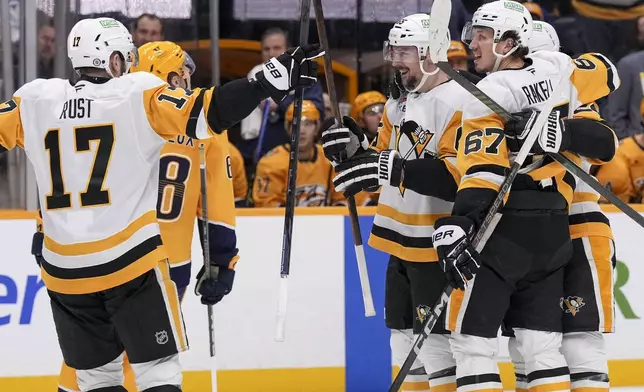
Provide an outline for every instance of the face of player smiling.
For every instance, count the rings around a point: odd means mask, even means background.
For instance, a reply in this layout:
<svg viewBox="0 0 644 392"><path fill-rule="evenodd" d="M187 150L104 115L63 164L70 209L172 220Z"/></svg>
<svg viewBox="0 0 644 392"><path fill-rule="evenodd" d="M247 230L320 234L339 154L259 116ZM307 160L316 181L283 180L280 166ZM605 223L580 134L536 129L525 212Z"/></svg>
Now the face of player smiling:
<svg viewBox="0 0 644 392"><path fill-rule="evenodd" d="M418 51L415 46L395 46L391 48L392 66L395 70L400 71L403 85L407 90L413 90L421 80L423 75L420 64Z"/></svg>

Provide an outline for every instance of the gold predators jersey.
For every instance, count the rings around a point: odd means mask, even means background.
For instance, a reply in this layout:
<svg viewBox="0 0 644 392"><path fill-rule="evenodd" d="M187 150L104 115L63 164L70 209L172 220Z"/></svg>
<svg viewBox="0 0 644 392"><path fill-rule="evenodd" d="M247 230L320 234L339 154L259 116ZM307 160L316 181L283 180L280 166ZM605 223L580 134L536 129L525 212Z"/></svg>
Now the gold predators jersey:
<svg viewBox="0 0 644 392"><path fill-rule="evenodd" d="M644 145L640 144L634 136L623 140L613 160L601 167L597 173L597 178L601 184L607 187L622 200L629 203L641 203L644 195Z"/></svg>
<svg viewBox="0 0 644 392"><path fill-rule="evenodd" d="M331 164L324 156L322 146L316 144L313 156L310 160L299 160L297 169L296 196L295 194L296 205L301 207L322 206L343 204L345 199L341 193L335 191L332 182L334 172ZM289 148L286 144L275 148L265 155L258 163L252 193L253 199L256 207L276 207L285 206L288 178Z"/></svg>
<svg viewBox="0 0 644 392"><path fill-rule="evenodd" d="M186 136L178 136L169 140L163 148L160 157L159 190L157 205L157 216L161 230L162 239L168 253L171 266L175 267L190 264L192 241L196 216L203 222L202 209L202 196L200 178L199 144L204 143L206 159L206 184L208 203L208 216L211 256L211 260L229 260L233 265L237 260L234 201L229 144L226 131L209 139L200 141ZM175 279L178 287L188 286L189 278L189 268L185 273Z"/></svg>
<svg viewBox="0 0 644 392"><path fill-rule="evenodd" d="M246 199L248 191L248 184L243 157L238 149L231 143L229 143L230 154L233 182L233 188L235 203L242 202Z"/></svg>
<svg viewBox="0 0 644 392"><path fill-rule="evenodd" d="M410 94L398 100L389 99L385 105L385 110L377 136L372 145L375 150L393 149L398 151L402 157L408 160L418 159L428 155L442 159L457 183L460 177L456 170L456 142L462 114L461 109L462 102L468 97L468 93L455 82L449 81L436 87L429 92L420 94ZM407 261L418 262L434 262L438 260L431 238L435 221L441 217L450 215L453 203L439 198L422 195L411 190L400 187L382 186L369 242L372 247Z"/></svg>
<svg viewBox="0 0 644 392"><path fill-rule="evenodd" d="M562 95L557 99L555 109L561 111L563 117L567 117L582 105L590 104L617 88L620 82L612 64L600 54L588 54L574 60L561 52L540 51L529 55L524 68L498 71L490 74L476 85L509 112L517 112L528 109L541 110L553 91L557 88L563 70L572 62L575 68L569 80L563 81L567 85ZM477 202L478 198L490 190L497 192L505 177L505 169L509 168L511 159L503 135L504 124L502 118L493 112L476 99L466 100L463 116L463 132L458 149L458 170L463 175L458 192L466 190L469 196L456 197L455 213L482 217L481 208L486 209ZM536 155L529 158L520 173L529 176L531 180L544 188L552 187L562 194L570 207L572 202L575 178L550 157ZM565 152L578 166L582 162L578 156Z"/></svg>
<svg viewBox="0 0 644 392"><path fill-rule="evenodd" d="M49 290L69 294L91 293L111 288L131 280L148 271L168 256L161 241L156 215L160 151L166 140L183 134L197 139L213 136L209 128L196 126L205 122L213 90L204 90L179 95L158 77L145 73L135 73L97 83L82 80L73 85L62 79L36 80L23 86L14 94L14 98L0 106L0 146L7 150L21 145L34 166L42 209L45 236L43 253L42 278Z"/></svg>

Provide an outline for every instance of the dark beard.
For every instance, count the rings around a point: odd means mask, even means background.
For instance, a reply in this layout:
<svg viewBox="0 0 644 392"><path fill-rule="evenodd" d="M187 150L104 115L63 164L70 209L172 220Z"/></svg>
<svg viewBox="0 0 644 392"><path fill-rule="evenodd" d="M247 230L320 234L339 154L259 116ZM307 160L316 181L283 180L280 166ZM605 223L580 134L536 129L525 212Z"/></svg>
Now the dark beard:
<svg viewBox="0 0 644 392"><path fill-rule="evenodd" d="M404 87L409 91L410 91L416 88L418 83L418 81L417 77L413 76L414 77L408 77L406 81L405 83L404 81Z"/></svg>

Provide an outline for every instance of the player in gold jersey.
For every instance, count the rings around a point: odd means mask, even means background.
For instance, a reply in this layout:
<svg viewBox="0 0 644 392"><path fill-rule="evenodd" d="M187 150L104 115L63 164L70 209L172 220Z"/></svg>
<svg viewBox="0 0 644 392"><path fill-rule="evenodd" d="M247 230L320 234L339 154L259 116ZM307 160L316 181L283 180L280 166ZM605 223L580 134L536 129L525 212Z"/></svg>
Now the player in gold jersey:
<svg viewBox="0 0 644 392"><path fill-rule="evenodd" d="M320 125L320 113L311 101L303 100L302 119L300 129L299 160L297 170L297 182L295 192L296 206L323 206L344 204L344 196L335 190L332 184L333 167L324 157L322 146L315 143ZM276 207L285 206L286 198L289 158L289 145L283 145L274 148L258 161L252 193L253 199L256 207ZM287 110L285 117L285 126L289 135L292 128L294 106L292 103Z"/></svg>

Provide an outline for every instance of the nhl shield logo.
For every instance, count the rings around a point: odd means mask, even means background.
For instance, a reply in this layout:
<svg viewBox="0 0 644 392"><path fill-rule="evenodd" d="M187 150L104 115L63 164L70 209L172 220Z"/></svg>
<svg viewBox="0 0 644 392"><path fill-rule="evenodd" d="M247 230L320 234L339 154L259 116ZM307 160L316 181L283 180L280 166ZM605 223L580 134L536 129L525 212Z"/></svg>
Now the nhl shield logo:
<svg viewBox="0 0 644 392"><path fill-rule="evenodd" d="M167 333L164 329L163 331L157 332L156 331L155 336L157 344L162 345L166 344L168 342L169 338Z"/></svg>
<svg viewBox="0 0 644 392"><path fill-rule="evenodd" d="M580 310L585 305L584 298L577 296L569 296L565 298L560 298L560 307L566 314L570 314L574 317Z"/></svg>

